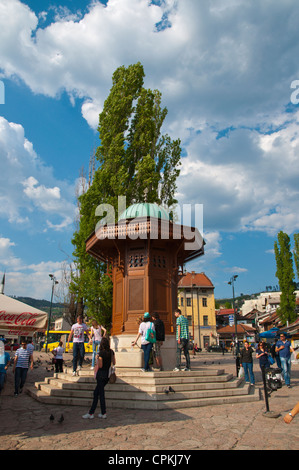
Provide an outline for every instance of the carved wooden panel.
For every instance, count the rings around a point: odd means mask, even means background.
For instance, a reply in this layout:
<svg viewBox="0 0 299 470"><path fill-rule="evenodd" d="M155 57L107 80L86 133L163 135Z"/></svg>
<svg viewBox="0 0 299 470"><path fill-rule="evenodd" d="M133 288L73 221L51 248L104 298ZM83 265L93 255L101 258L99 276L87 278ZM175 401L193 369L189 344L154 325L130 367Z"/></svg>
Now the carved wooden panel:
<svg viewBox="0 0 299 470"><path fill-rule="evenodd" d="M129 303L128 310L130 311L134 310L135 311L141 310L139 311L144 311L144 280L142 279L129 279Z"/></svg>

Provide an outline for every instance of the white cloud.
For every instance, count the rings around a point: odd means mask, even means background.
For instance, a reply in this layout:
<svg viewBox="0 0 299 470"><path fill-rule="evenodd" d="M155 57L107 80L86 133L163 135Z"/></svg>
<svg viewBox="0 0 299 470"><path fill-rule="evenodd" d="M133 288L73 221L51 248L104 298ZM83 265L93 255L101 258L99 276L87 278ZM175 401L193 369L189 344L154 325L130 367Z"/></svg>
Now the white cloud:
<svg viewBox="0 0 299 470"><path fill-rule="evenodd" d="M147 0L109 0L107 6L97 2L92 3L84 16L61 9L58 18L45 28L38 21L38 17L25 5L17 0L2 0L0 14L0 59L5 76L11 77L15 74L23 79L34 92L54 97L64 89L73 97L87 98L89 102L101 107L110 87L112 74L118 65L133 63L141 60L144 65L148 84L161 90L173 121L190 119L195 122L203 118L209 122L222 122L239 123L246 117L247 123L259 113L263 115L281 108L290 100L290 83L298 74L299 33L297 28L298 12L296 0L280 3L268 0L258 4L241 1L227 1L225 7L217 1L212 3L184 0L163 2L159 5L150 4ZM167 17L169 27L158 31L157 24Z"/></svg>
<svg viewBox="0 0 299 470"><path fill-rule="evenodd" d="M5 286L4 293L7 295L26 296L41 299L49 299L51 296L51 292L52 284L48 274L54 274L57 280L60 281L61 277L62 263L58 262L49 261L47 262L41 262L37 264L28 265L16 270L7 270L5 277Z"/></svg>
<svg viewBox="0 0 299 470"><path fill-rule="evenodd" d="M283 122L282 118L278 129L267 134L251 129L236 128L229 131L219 139L219 131L203 128L201 133L190 132L187 150L187 156L183 158L183 163L180 177L178 181L178 197L181 203L204 203L204 226L209 230L254 230L263 231L273 235L282 229L290 233L299 229L298 211L299 189L298 185L299 173L299 114L289 115L285 113Z"/></svg>
<svg viewBox="0 0 299 470"><path fill-rule="evenodd" d="M21 125L9 122L0 115L0 158L1 162L0 185L0 218L5 218L12 224L28 228L33 227L37 230L44 228L70 227L75 217L75 181L73 187L63 181L56 180L53 175L52 168L46 166L34 151L33 144L26 139L24 129ZM48 224L45 218L42 224L42 218L51 215L52 219ZM39 223L36 224L36 215L39 215Z"/></svg>

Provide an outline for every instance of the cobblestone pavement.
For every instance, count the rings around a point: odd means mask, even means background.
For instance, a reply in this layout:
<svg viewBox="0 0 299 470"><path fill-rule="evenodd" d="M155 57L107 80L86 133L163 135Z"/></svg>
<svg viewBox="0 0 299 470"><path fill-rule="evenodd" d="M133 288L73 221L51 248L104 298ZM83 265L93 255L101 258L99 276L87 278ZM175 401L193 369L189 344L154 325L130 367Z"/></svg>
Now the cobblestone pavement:
<svg viewBox="0 0 299 470"><path fill-rule="evenodd" d="M0 397L0 450L118 450L126 451L149 450L178 452L200 450L299 450L299 415L288 425L283 421L283 417L299 400L299 364L292 364L292 388L288 389L285 385L270 396L269 401L270 412L281 413L278 418L265 417L266 405L262 394L261 401L242 404L230 404L162 411L107 409L107 419L82 420L82 415L88 411L85 407L57 406L43 404L36 401L24 392L16 398L14 396L12 367L8 372L5 387ZM224 368L225 372L235 372L235 360L230 354L212 353L200 353L190 360L193 367ZM35 360L40 359L39 366L27 373L27 385L53 375L51 368L47 363L50 359L50 354L35 352ZM257 361L254 362L254 370L257 386L263 389L261 375ZM63 423L57 422L62 413L64 417ZM55 419L52 423L49 418L52 413ZM72 361L69 355L68 362Z"/></svg>

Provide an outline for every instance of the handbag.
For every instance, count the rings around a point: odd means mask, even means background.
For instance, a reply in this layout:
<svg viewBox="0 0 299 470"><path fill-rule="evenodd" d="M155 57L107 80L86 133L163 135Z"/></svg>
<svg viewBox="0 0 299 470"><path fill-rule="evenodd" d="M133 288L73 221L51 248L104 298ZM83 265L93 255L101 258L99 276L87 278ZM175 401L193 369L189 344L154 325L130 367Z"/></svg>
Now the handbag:
<svg viewBox="0 0 299 470"><path fill-rule="evenodd" d="M150 326L151 327L147 329L145 336L145 340L152 343L156 343L156 332L152 329L152 325L153 325L151 322Z"/></svg>
<svg viewBox="0 0 299 470"><path fill-rule="evenodd" d="M112 350L111 353L111 365L108 372L108 383L110 384L114 384L116 381L117 376L116 378L115 366L113 365L112 358Z"/></svg>
<svg viewBox="0 0 299 470"><path fill-rule="evenodd" d="M272 365L276 362L275 361L272 357L272 356L269 355L268 358L271 365Z"/></svg>

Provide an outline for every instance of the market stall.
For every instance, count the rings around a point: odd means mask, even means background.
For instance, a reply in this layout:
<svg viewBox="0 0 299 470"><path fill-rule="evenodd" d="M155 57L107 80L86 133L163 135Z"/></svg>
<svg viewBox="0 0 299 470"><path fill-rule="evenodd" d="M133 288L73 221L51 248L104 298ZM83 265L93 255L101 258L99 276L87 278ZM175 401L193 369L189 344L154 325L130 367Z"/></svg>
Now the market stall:
<svg viewBox="0 0 299 470"><path fill-rule="evenodd" d="M7 336L23 336L25 337L30 336L32 337L35 332L45 331L47 327L47 321L48 317L47 313L26 304L3 294L0 294L0 334Z"/></svg>

